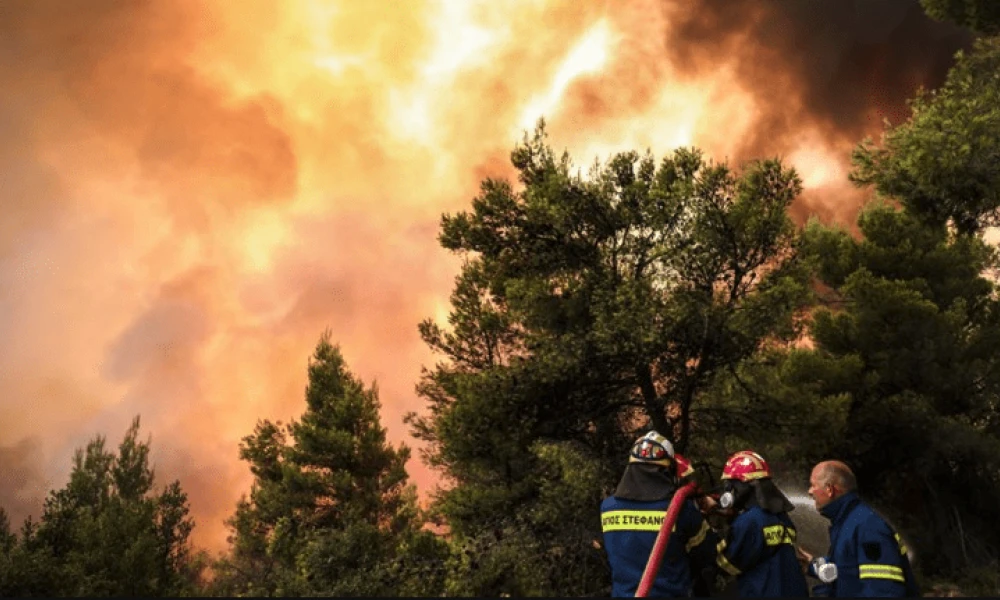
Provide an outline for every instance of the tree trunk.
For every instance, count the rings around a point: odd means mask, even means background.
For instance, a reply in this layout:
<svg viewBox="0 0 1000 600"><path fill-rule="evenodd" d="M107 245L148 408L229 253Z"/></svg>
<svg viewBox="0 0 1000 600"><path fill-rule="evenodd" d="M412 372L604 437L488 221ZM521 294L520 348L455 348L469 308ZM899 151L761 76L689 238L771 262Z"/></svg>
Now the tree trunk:
<svg viewBox="0 0 1000 600"><path fill-rule="evenodd" d="M653 383L651 371L648 364L641 364L636 367L636 371L647 414L649 417L655 430L672 442L674 444L674 438L672 428L668 422L664 413L664 402L656 393L655 387Z"/></svg>

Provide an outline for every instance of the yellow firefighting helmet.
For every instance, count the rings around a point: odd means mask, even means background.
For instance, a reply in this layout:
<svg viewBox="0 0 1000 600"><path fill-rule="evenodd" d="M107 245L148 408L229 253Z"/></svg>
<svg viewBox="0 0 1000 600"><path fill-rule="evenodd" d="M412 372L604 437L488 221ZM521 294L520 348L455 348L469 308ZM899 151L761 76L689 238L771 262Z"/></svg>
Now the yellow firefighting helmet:
<svg viewBox="0 0 1000 600"><path fill-rule="evenodd" d="M656 431L651 431L644 436L636 440L630 452L629 463L635 463L654 464L670 468L674 463L674 450L670 441Z"/></svg>

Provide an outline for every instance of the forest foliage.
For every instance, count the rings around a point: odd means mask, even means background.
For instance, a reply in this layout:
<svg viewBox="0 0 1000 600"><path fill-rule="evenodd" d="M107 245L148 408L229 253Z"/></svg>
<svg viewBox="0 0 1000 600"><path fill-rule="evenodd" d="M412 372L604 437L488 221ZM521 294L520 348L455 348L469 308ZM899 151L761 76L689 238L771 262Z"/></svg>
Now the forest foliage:
<svg viewBox="0 0 1000 600"><path fill-rule="evenodd" d="M764 454L787 481L805 483L811 464L835 456L855 468L862 494L904 531L915 548L922 583L957 582L969 593L1000 594L1000 525L990 515L1000 499L1000 303L997 291L998 254L989 229L1000 224L1000 40L984 35L956 63L944 84L913 99L911 119L856 147L851 180L872 193L854 224L792 223L788 210L803 189L795 169L775 158L734 166L713 161L696 148L680 148L659 159L648 152L621 152L585 171L551 147L543 121L510 154L518 180L485 179L469 210L442 216L439 243L465 260L452 290L448 322L420 322L419 333L440 358L416 384L423 406L406 420L442 483L422 507L405 470L411 449L387 442L378 389L354 375L327 331L311 356L301 417L288 423L261 420L238 448L254 479L229 520L229 550L215 559L192 548L188 499L177 480L158 488L137 417L115 450L99 435L75 454L68 483L49 493L39 518L14 525L0 507L0 595L597 596L611 591L597 507L617 484L631 441L652 427L665 434L713 480L728 453L750 446ZM987 3L922 0L929 13L992 34L1000 20Z"/></svg>

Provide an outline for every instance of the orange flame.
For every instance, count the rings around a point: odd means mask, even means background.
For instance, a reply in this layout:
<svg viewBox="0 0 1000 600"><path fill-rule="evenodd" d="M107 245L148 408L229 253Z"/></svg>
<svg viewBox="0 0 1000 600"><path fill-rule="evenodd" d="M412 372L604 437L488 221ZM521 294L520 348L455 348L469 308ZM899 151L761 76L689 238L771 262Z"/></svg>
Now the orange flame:
<svg viewBox="0 0 1000 600"><path fill-rule="evenodd" d="M608 3L565 0L363 2L347 1L88 3L86 7L38 0L4 4L0 33L15 50L15 60L0 62L0 127L12 123L0 160L7 214L0 224L0 277L7 294L0 323L8 348L0 352L0 418L3 448L35 439L31 469L0 496L16 518L35 511L46 489L62 485L72 448L99 432L116 440L136 412L151 433L160 481L179 476L193 503L198 543L217 549L225 543L224 521L249 485L249 471L237 458L237 445L260 418L289 419L302 413L307 358L324 327L330 327L356 373L380 384L386 424L394 441L410 441L400 416L421 406L412 389L422 367L435 361L417 336L416 323L430 315L442 320L458 262L437 246L439 214L465 208L484 175L510 175L506 157L516 139L544 115L556 146L565 146L583 166L616 150L648 147L661 155L679 145L699 144L720 160L732 155L756 122L757 98L736 85L727 61L694 77L670 62L662 50L673 29L659 2ZM842 178L841 151L818 136L806 140L790 157L803 167L807 185L826 186ZM410 471L424 492L433 484L434 476L415 459Z"/></svg>

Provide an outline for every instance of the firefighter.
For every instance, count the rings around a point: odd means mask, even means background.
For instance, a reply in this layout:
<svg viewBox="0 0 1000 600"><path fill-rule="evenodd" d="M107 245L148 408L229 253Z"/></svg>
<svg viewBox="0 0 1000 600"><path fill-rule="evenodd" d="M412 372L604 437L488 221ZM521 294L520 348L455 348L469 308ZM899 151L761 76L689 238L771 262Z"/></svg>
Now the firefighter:
<svg viewBox="0 0 1000 600"><path fill-rule="evenodd" d="M689 480L695 473L692 463L682 455L676 452L674 456L676 467L676 472L678 480L682 485Z"/></svg>
<svg viewBox="0 0 1000 600"><path fill-rule="evenodd" d="M839 461L825 461L816 465L811 473L809 493L818 511L830 521L830 550L828 556L815 558L802 550L798 550L809 563L809 573L824 583L814 588L813 594L834 597L916 597L920 595L905 547L897 533L870 507L859 498L855 476L847 465Z"/></svg>
<svg viewBox="0 0 1000 600"><path fill-rule="evenodd" d="M677 468L672 445L663 435L653 431L636 440L630 452L628 465L613 495L606 498L600 506L604 544L612 574L612 595L616 597L634 597L653 549L659 531L678 486ZM682 506L664 552L663 559L649 592L650 597L685 597L705 588L698 583L704 571L710 571L715 560L715 549L718 539L692 500L687 499Z"/></svg>
<svg viewBox="0 0 1000 600"><path fill-rule="evenodd" d="M675 453L674 457L676 465L676 470L679 486L683 486L687 483L692 482L698 483L696 479L696 472L691 461L679 453ZM692 495L695 502L701 512L707 516L712 514L717 507L717 503L713 497L698 490Z"/></svg>
<svg viewBox="0 0 1000 600"><path fill-rule="evenodd" d="M676 466L676 474L679 488L693 481L697 487L696 471L691 461L679 453L675 452L674 459ZM694 577L693 590L693 595L697 597L711 596L716 580L711 569L706 569L701 577ZM697 488L691 496L699 510L708 518L712 513L714 501L711 496L703 493ZM712 523L709 519L709 526L714 528Z"/></svg>
<svg viewBox="0 0 1000 600"><path fill-rule="evenodd" d="M759 454L747 450L735 453L727 461L722 472L723 492L718 500L721 511L731 520L727 537L718 544L717 564L725 572L735 577L739 597L808 597L808 587L795 551L796 529L788 514L795 507L774 484L769 466Z"/></svg>

